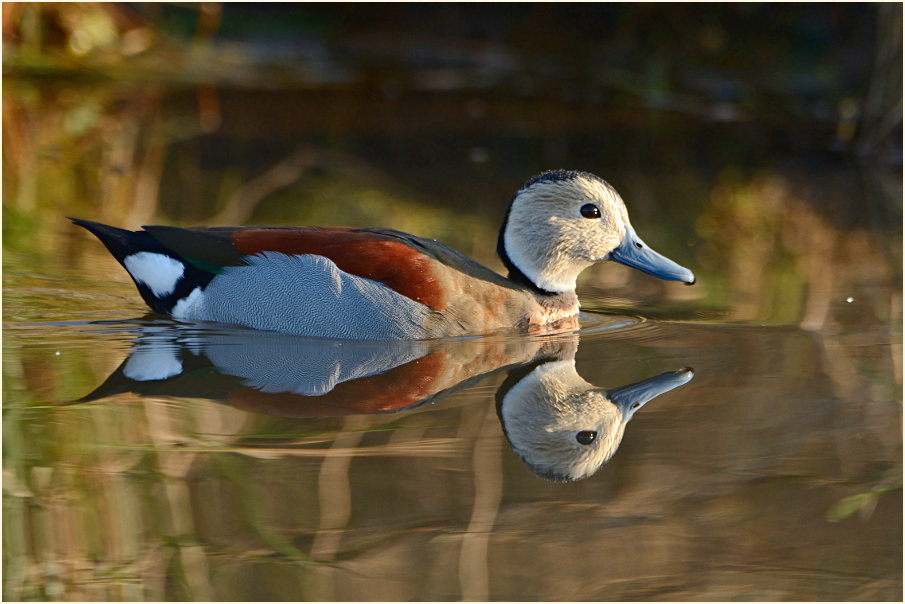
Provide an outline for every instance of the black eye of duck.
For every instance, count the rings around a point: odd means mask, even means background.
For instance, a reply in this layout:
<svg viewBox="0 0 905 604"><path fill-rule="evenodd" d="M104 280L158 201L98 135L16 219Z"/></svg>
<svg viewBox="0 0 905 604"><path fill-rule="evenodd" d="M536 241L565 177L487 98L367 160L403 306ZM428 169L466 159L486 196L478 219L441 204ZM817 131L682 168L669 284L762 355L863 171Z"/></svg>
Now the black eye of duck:
<svg viewBox="0 0 905 604"><path fill-rule="evenodd" d="M582 216L589 219L600 218L601 214L599 209L596 205L588 203L584 205L580 208L580 212Z"/></svg>
<svg viewBox="0 0 905 604"><path fill-rule="evenodd" d="M597 436L597 431L581 431L576 434L576 441L580 444L585 445L589 445L594 442Z"/></svg>

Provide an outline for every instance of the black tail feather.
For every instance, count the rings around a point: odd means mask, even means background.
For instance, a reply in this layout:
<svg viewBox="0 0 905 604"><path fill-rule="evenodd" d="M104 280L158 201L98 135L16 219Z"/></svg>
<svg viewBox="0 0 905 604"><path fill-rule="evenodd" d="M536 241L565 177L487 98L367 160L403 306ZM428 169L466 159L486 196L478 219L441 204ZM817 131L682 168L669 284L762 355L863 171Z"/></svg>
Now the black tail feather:
<svg viewBox="0 0 905 604"><path fill-rule="evenodd" d="M126 256L142 251L154 252L169 255L173 255L145 231L131 231L91 221L76 218L68 217L73 223L84 228L97 237L121 264Z"/></svg>
<svg viewBox="0 0 905 604"><path fill-rule="evenodd" d="M128 256L141 252L147 252L159 254L172 258L183 264L185 271L174 290L166 296L159 297L146 285L129 273L146 304L154 311L165 314L169 314L177 302L187 296L197 287L205 288L215 274L197 268L159 242L147 230L131 231L91 221L68 217L73 223L86 229L98 238L122 266L126 268L124 261Z"/></svg>

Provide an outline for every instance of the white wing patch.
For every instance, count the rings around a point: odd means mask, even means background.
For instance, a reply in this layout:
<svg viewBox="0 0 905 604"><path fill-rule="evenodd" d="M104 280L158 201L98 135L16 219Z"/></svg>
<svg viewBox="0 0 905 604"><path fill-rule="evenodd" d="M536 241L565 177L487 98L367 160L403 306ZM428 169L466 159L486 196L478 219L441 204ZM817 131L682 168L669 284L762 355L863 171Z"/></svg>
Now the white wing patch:
<svg viewBox="0 0 905 604"><path fill-rule="evenodd" d="M182 277L185 271L185 265L171 257L162 254L142 251L125 257L123 263L125 267L135 280L147 285L155 296L161 298L171 294L175 289L178 282Z"/></svg>

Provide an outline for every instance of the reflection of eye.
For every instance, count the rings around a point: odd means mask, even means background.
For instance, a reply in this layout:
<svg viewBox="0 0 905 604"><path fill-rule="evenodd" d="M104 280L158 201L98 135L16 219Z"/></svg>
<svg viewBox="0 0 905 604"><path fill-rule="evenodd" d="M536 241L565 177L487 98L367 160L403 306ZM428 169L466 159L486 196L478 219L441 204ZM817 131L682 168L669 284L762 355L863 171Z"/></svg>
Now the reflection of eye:
<svg viewBox="0 0 905 604"><path fill-rule="evenodd" d="M582 216L589 219L598 218L601 216L600 210L596 205L592 204L585 204L580 208L580 212Z"/></svg>
<svg viewBox="0 0 905 604"><path fill-rule="evenodd" d="M581 431L576 434L576 439L579 444L585 445L589 445L594 442L597 436L597 431Z"/></svg>

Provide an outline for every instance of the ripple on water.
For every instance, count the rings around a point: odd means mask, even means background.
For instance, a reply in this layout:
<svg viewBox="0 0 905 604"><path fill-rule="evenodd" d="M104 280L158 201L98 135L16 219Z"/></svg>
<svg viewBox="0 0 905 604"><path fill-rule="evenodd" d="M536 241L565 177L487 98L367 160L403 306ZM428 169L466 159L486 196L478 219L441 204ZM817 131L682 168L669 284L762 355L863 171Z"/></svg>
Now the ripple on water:
<svg viewBox="0 0 905 604"><path fill-rule="evenodd" d="M609 332L632 328L643 322L642 318L625 315L614 315L582 311L579 316L580 324L579 334L592 334L604 332Z"/></svg>
<svg viewBox="0 0 905 604"><path fill-rule="evenodd" d="M78 334L88 334L105 335L118 339L131 339L141 333L156 329L167 330L177 330L185 334L196 332L203 337L220 333L249 332L258 333L262 338L272 333L283 337L287 335L224 324L208 323L187 324L161 317L146 317L121 317L99 319L88 316L80 320L60 320L21 322L14 326L20 337L27 338L29 334L47 336L53 332L59 337L78 338ZM604 333L635 332L640 329L655 329L658 322L635 316L608 314L582 311L579 316L579 329L564 332L590 335ZM519 330L504 330L485 334L476 334L438 339L449 342L478 339L497 336L518 337L524 333ZM310 338L330 342L343 342L329 338Z"/></svg>
<svg viewBox="0 0 905 604"><path fill-rule="evenodd" d="M582 335L591 336L605 335L609 339L630 339L635 343L654 342L668 340L683 330L683 322L665 321L630 315L616 315L582 311L580 316L581 328L578 333Z"/></svg>

